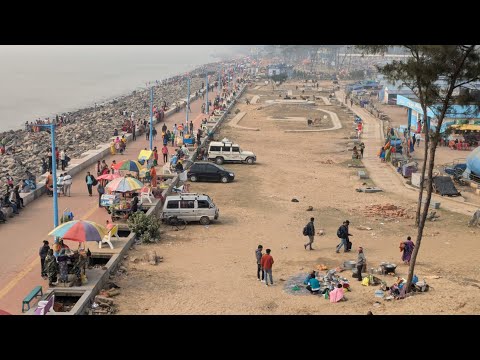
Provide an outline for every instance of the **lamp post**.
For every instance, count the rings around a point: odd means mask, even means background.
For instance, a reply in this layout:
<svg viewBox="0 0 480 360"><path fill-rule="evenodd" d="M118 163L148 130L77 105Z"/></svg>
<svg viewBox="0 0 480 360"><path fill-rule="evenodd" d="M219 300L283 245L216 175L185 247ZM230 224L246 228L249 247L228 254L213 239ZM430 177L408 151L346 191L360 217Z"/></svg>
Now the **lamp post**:
<svg viewBox="0 0 480 360"><path fill-rule="evenodd" d="M208 70L206 73L206 100L205 107L207 116L209 114L208 97L208 86L209 88L208 81Z"/></svg>
<svg viewBox="0 0 480 360"><path fill-rule="evenodd" d="M41 124L37 126L50 128L51 136L52 160L52 165L53 187L53 216L54 228L58 227L58 202L57 187L56 164L56 156L55 152L56 148L55 141L55 124ZM55 242L57 242L57 238L55 238Z"/></svg>
<svg viewBox="0 0 480 360"><path fill-rule="evenodd" d="M190 106L190 77L188 77L187 82L187 97L186 114L186 125L188 129L189 114Z"/></svg>
<svg viewBox="0 0 480 360"><path fill-rule="evenodd" d="M150 149L152 152L153 148L153 86L151 87L150 96L150 137L149 135L150 143Z"/></svg>

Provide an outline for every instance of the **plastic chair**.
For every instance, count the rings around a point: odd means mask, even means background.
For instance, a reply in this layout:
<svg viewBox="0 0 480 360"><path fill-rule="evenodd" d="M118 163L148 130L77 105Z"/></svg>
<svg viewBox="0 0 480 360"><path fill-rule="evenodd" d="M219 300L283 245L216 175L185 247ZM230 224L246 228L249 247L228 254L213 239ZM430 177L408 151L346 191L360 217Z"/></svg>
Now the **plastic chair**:
<svg viewBox="0 0 480 360"><path fill-rule="evenodd" d="M114 248L112 242L111 244L111 240L112 236L115 236L117 240L121 240L120 239L118 235L118 225L115 225L110 231L107 235L105 235L103 239L99 242L99 247L101 250L103 242L104 243L107 243L110 247L112 249Z"/></svg>
<svg viewBox="0 0 480 360"><path fill-rule="evenodd" d="M150 187L145 187L141 189L141 195L140 200L142 203L144 198L145 199L149 201L149 203L152 203L151 197L153 197L153 195Z"/></svg>

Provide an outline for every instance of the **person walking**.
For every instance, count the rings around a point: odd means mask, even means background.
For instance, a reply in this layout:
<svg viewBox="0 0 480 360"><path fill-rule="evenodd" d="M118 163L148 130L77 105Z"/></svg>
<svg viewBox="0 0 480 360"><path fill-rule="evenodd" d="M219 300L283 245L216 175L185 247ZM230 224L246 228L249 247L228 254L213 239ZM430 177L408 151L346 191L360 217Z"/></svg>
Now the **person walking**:
<svg viewBox="0 0 480 360"><path fill-rule="evenodd" d="M63 183L64 189L63 188L64 195L70 197L71 195L71 190L72 180L73 182L71 175L67 173L66 172L63 179Z"/></svg>
<svg viewBox="0 0 480 360"><path fill-rule="evenodd" d="M193 132L194 126L192 121L191 119L189 125L190 133L193 137Z"/></svg>
<svg viewBox="0 0 480 360"><path fill-rule="evenodd" d="M153 166L157 166L158 164L158 151L156 145L153 150L154 159Z"/></svg>
<svg viewBox="0 0 480 360"><path fill-rule="evenodd" d="M364 153L365 145L362 141L362 143L360 143L359 148L360 146L361 159L363 159Z"/></svg>
<svg viewBox="0 0 480 360"><path fill-rule="evenodd" d="M104 193L105 195L105 189L103 185L103 181L104 183L103 179L101 182L100 180L97 187L98 197L98 206L101 207L101 198Z"/></svg>
<svg viewBox="0 0 480 360"><path fill-rule="evenodd" d="M363 248L359 246L358 251L358 256L356 265L357 271L357 277L358 281L362 281L362 270L366 264L366 258L363 252Z"/></svg>
<svg viewBox="0 0 480 360"><path fill-rule="evenodd" d="M62 151L60 153L61 166L61 170L64 171L66 166L65 157L65 151L63 148Z"/></svg>
<svg viewBox="0 0 480 360"><path fill-rule="evenodd" d="M85 180L85 181L87 185L88 192L90 197L92 196L92 187L94 183L95 178L89 173L91 172L87 172L87 174Z"/></svg>
<svg viewBox="0 0 480 360"><path fill-rule="evenodd" d="M341 242L337 245L336 249L336 253L340 253L339 252L342 246L344 246L344 252L349 252L351 248L349 237L354 235L349 234L349 230L348 228L349 224L349 220L345 220L342 224L337 231L337 235L341 240Z"/></svg>
<svg viewBox="0 0 480 360"><path fill-rule="evenodd" d="M314 223L314 218L312 217L311 216L310 221L306 226L306 233L309 239L309 242L303 245L306 251L308 245L310 248L310 250L314 250L312 247L312 245L314 241L315 230Z"/></svg>
<svg viewBox="0 0 480 360"><path fill-rule="evenodd" d="M45 269L45 259L47 255L49 250L50 250L49 243L46 239L45 241L44 239L43 244L41 248L40 246L39 253L41 264L41 275L44 280L47 276Z"/></svg>
<svg viewBox="0 0 480 360"><path fill-rule="evenodd" d="M402 242L400 245L400 251L404 253L402 255L402 261L409 266L411 258L415 245L410 236L408 236L406 241Z"/></svg>
<svg viewBox="0 0 480 360"><path fill-rule="evenodd" d="M166 144L164 144L164 146L162 148L163 160L164 164L167 163L168 159L168 148Z"/></svg>
<svg viewBox="0 0 480 360"><path fill-rule="evenodd" d="M264 272L262 269L261 260L263 255L262 250L263 250L263 246L262 245L258 245L258 247L255 252L257 263L257 277L258 281L264 281ZM260 272L261 274L261 279L260 276Z"/></svg>
<svg viewBox="0 0 480 360"><path fill-rule="evenodd" d="M132 140L135 141L136 139L136 127L135 123L132 123Z"/></svg>
<svg viewBox="0 0 480 360"><path fill-rule="evenodd" d="M265 254L262 256L261 261L261 266L264 273L265 283L267 287L268 285L268 275L270 278L270 282L272 286L273 284L272 267L274 263L273 257L270 255L271 251L271 249L267 249Z"/></svg>

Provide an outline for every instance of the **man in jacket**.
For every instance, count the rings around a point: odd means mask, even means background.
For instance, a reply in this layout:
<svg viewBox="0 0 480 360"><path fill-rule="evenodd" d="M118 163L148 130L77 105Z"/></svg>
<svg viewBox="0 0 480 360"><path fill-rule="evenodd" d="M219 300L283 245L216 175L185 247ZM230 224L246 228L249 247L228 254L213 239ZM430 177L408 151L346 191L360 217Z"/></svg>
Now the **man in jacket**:
<svg viewBox="0 0 480 360"><path fill-rule="evenodd" d="M265 254L262 256L261 261L261 266L264 272L266 286L268 286L268 276L269 274L271 285L273 285L272 267L274 262L273 258L270 254L271 250L267 249Z"/></svg>
<svg viewBox="0 0 480 360"><path fill-rule="evenodd" d="M258 281L264 281L264 273L262 269L261 262L261 260L263 255L262 253L263 247L262 245L258 245L258 247L256 251L255 252L257 264L257 275ZM260 276L260 272L261 274L261 279Z"/></svg>
<svg viewBox="0 0 480 360"><path fill-rule="evenodd" d="M344 252L349 252L350 250L348 247L349 240L349 236L353 236L349 233L348 225L349 227L349 220L345 220L347 221L344 221L342 226L340 226L339 230L341 237L340 235L341 240L340 244L337 245L336 249L336 253L340 253L339 252L342 246L344 246Z"/></svg>
<svg viewBox="0 0 480 360"><path fill-rule="evenodd" d="M310 250L314 250L312 247L312 245L314 241L315 230L314 223L314 218L312 217L307 225L307 233L309 240L310 241L306 244L304 244L305 251L308 245L309 247L310 245Z"/></svg>
<svg viewBox="0 0 480 360"><path fill-rule="evenodd" d="M91 172L87 172L86 178L85 179L87 186L88 191L90 198L92 195L92 188L94 181L94 177L89 173Z"/></svg>
<svg viewBox="0 0 480 360"><path fill-rule="evenodd" d="M356 265L357 269L358 281L362 281L362 270L365 265L366 267L366 258L363 252L363 248L359 246L358 251L358 256Z"/></svg>
<svg viewBox="0 0 480 360"><path fill-rule="evenodd" d="M45 278L47 275L45 269L45 259L49 249L50 251L49 243L46 239L45 241L44 239L43 244L41 248L40 246L39 253L41 264L41 274L42 278Z"/></svg>

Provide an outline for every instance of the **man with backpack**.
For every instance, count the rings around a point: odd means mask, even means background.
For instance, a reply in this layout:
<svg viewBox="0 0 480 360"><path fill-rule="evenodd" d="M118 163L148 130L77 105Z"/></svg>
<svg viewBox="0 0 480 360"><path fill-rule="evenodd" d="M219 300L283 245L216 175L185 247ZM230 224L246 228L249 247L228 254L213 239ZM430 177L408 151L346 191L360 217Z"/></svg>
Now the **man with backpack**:
<svg viewBox="0 0 480 360"><path fill-rule="evenodd" d="M340 245L339 243L336 248L336 252L337 254L343 245L344 247L344 252L349 252L351 249L352 244L349 239L349 236L354 236L350 234L348 228L349 224L349 220L345 220L347 221L344 221L342 227L341 225L337 231L337 235L341 240Z"/></svg>
<svg viewBox="0 0 480 360"><path fill-rule="evenodd" d="M98 184L98 183L94 176L89 173L91 172L87 172L86 178L85 179L87 186L87 187L89 194L90 198L92 195L92 186L94 186Z"/></svg>
<svg viewBox="0 0 480 360"><path fill-rule="evenodd" d="M310 222L304 227L303 234L304 236L308 236L309 238L309 242L305 244L304 245L305 251L307 248L307 246L310 246L310 250L314 250L312 247L312 245L314 241L315 230L314 223L314 219L313 216L310 220Z"/></svg>

